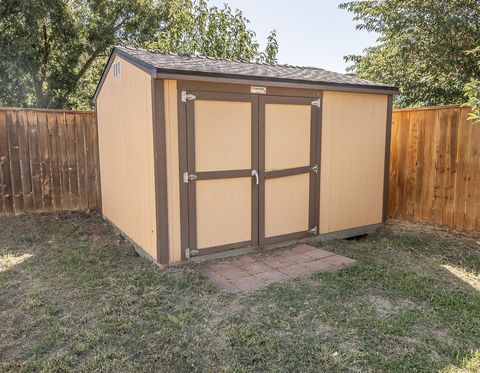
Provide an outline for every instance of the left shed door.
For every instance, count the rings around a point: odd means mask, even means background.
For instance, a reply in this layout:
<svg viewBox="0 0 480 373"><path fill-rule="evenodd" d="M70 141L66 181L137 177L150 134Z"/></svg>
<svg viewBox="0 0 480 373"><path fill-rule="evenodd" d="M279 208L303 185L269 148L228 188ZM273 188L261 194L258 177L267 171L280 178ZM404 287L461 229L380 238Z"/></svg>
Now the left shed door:
<svg viewBox="0 0 480 373"><path fill-rule="evenodd" d="M234 94L203 92L188 92L194 95L195 99L187 101L187 163L188 175L183 175L184 182L188 182L188 192L189 248L197 250L201 254L258 244L258 186L252 174L252 170L258 170L258 101L255 96L246 94Z"/></svg>

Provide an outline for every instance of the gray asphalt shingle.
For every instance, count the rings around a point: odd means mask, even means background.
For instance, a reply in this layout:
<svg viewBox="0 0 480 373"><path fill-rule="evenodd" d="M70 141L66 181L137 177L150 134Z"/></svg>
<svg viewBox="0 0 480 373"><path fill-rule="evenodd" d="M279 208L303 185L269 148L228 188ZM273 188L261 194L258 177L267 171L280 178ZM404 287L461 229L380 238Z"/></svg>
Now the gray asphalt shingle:
<svg viewBox="0 0 480 373"><path fill-rule="evenodd" d="M283 80L311 83L342 84L361 86L386 89L390 88L395 89L394 87L380 83L363 79L350 75L333 72L318 68L312 67L303 67L287 65L273 65L257 63L218 59L201 56L192 56L152 52L145 50L116 46L116 50L120 51L157 69L172 72L211 75L221 75L229 77L260 79Z"/></svg>

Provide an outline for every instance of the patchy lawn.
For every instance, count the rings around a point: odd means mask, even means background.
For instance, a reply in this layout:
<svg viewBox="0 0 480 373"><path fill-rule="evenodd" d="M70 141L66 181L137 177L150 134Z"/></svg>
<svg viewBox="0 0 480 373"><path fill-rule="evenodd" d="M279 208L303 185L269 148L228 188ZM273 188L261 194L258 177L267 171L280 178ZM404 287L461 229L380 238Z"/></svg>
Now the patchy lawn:
<svg viewBox="0 0 480 373"><path fill-rule="evenodd" d="M58 370L113 371L151 370L164 371L315 371L326 370L377 371L480 371L480 238L424 225L393 223L382 233L358 240L344 240L323 244L324 248L358 260L360 265L332 273L322 273L274 285L250 295L241 296L222 293L209 284L192 265L163 272L135 254L129 245L115 237L110 227L97 215L66 214L62 215L27 215L0 220L0 371Z"/></svg>

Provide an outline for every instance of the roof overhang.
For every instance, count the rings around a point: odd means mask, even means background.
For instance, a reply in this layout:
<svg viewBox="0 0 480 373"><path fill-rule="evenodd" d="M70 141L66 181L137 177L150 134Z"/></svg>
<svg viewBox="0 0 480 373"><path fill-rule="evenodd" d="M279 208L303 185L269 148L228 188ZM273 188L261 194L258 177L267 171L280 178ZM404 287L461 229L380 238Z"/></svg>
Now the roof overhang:
<svg viewBox="0 0 480 373"><path fill-rule="evenodd" d="M195 72L180 70L158 68L115 47L111 53L93 97L95 103L99 93L115 56L118 55L148 73L154 78L163 79L207 81L219 83L258 85L264 84L270 86L307 89L312 89L351 92L376 94L395 95L400 93L398 87L364 85L336 83L324 83L316 81L310 81L287 79L278 79L266 77L204 72Z"/></svg>

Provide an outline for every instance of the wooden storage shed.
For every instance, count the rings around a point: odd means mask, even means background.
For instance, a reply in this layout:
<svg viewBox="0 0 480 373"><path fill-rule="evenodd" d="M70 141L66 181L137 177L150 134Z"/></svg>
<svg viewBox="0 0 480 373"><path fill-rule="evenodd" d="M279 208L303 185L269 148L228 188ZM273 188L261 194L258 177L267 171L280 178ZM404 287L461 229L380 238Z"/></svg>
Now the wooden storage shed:
<svg viewBox="0 0 480 373"><path fill-rule="evenodd" d="M399 91L394 87L316 68L262 64L158 53L116 46L111 55L95 94L97 113L103 215L134 243L140 253L161 264L174 263L199 255L242 247L261 247L274 243L299 239L315 235L322 237L348 237L370 232L383 224L386 218L388 169L392 98Z"/></svg>

